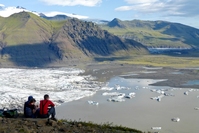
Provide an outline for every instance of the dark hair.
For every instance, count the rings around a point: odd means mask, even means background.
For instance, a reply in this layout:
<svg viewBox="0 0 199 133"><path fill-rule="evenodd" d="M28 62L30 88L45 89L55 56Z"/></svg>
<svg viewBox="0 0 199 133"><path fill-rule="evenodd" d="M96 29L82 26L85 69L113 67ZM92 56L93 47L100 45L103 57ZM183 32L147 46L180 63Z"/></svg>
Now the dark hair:
<svg viewBox="0 0 199 133"><path fill-rule="evenodd" d="M47 94L45 94L44 97L45 100L49 98L49 95Z"/></svg>
<svg viewBox="0 0 199 133"><path fill-rule="evenodd" d="M31 103L35 102L37 101L33 98L28 102Z"/></svg>

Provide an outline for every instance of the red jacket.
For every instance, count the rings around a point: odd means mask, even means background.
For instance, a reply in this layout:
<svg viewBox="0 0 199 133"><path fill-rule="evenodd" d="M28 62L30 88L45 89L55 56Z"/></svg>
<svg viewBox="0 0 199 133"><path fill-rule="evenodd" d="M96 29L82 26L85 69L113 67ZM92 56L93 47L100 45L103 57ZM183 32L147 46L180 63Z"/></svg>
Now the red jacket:
<svg viewBox="0 0 199 133"><path fill-rule="evenodd" d="M48 107L54 107L55 106L53 102L49 100L41 100L40 103L40 115L44 115L48 114Z"/></svg>

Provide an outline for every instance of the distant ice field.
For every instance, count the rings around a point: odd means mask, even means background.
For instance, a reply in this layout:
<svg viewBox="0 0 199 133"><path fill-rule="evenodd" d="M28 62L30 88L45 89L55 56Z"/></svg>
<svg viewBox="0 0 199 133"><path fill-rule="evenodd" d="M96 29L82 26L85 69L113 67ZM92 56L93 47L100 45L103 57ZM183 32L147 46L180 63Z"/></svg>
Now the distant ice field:
<svg viewBox="0 0 199 133"><path fill-rule="evenodd" d="M90 75L86 76L79 76L79 74L84 72L83 70L72 68L59 68L37 69L26 69L4 68L0 68L0 109L4 107L11 108L15 108L22 109L25 101L27 101L28 96L32 95L37 101L37 104L43 98L44 94L49 94L50 98L57 106L63 103L75 100L95 94L99 89L109 89L111 88L102 87L102 83L93 80L96 79Z"/></svg>

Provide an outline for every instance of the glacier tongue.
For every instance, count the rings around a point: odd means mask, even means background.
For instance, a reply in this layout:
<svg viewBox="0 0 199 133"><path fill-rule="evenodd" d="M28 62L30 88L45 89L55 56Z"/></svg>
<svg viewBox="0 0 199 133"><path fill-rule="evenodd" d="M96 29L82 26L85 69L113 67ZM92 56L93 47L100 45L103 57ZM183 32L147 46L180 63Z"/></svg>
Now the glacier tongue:
<svg viewBox="0 0 199 133"><path fill-rule="evenodd" d="M94 79L91 75L85 76L79 76L79 73L85 72L83 70L72 68L59 68L37 69L23 69L5 68L1 68L0 71L0 108L6 107L9 108L15 108L22 109L24 103L27 99L30 94L36 99L38 103L42 99L44 94L49 94L51 100L57 105L67 102L75 100L88 96L92 95L102 87L102 83L92 80Z"/></svg>

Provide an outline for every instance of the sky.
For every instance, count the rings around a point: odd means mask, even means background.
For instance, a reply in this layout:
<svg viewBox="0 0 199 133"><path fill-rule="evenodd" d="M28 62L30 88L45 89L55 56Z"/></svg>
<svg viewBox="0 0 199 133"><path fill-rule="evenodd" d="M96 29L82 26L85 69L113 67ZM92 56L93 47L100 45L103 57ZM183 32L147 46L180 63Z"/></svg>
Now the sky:
<svg viewBox="0 0 199 133"><path fill-rule="evenodd" d="M115 18L118 18L122 20L132 20L136 19L143 20L150 20L154 21L157 20L161 20L180 23L194 27L199 29L199 0L0 0L0 5L4 5L6 7L12 7L21 6L31 11L35 11L44 13L61 12L80 15L86 18L94 19L111 20Z"/></svg>

